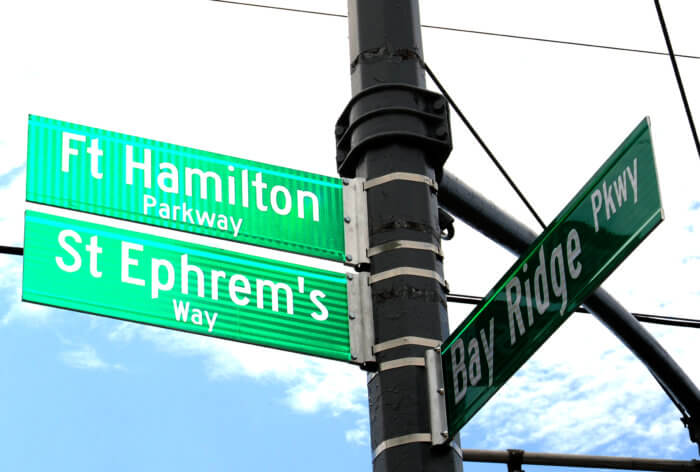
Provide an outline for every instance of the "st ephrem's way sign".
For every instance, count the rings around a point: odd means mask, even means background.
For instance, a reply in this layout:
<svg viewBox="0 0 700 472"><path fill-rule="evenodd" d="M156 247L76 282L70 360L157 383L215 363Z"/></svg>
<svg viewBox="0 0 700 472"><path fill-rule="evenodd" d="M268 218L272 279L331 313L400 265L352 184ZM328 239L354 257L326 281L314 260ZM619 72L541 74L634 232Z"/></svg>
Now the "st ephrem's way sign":
<svg viewBox="0 0 700 472"><path fill-rule="evenodd" d="M25 238L23 300L189 332L347 361L351 360L349 341L347 279L345 274L325 271L128 230L28 210L25 217Z"/></svg>
<svg viewBox="0 0 700 472"><path fill-rule="evenodd" d="M484 299L442 345L440 359L432 353L426 355L427 365L441 364L444 383L446 417L434 419L433 442L441 442L453 436L505 383L614 269L663 219L648 119L644 119L521 257L498 282ZM448 434L443 434L445 420Z"/></svg>
<svg viewBox="0 0 700 472"><path fill-rule="evenodd" d="M136 231L115 228L80 218L64 217L29 210L25 217L23 300L153 325L361 364L368 353L362 327L366 325L367 277L327 271L154 235L152 227L139 224ZM361 261L360 247L365 243L358 225L348 225L343 213L365 211L358 181L346 181L36 116L29 116L27 199L32 202L231 240L338 261Z"/></svg>

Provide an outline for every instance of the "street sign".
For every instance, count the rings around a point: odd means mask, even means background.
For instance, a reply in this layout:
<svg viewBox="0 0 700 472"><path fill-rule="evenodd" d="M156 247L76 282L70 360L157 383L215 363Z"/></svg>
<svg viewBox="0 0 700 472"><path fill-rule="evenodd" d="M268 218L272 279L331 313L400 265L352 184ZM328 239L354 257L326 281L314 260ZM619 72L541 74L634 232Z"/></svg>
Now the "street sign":
<svg viewBox="0 0 700 472"><path fill-rule="evenodd" d="M448 433L451 438L483 406L613 270L663 219L648 120L644 119L556 218L500 280L484 299L441 346L441 361L444 379Z"/></svg>
<svg viewBox="0 0 700 472"><path fill-rule="evenodd" d="M109 227L99 224L31 211L26 211L25 222L24 269L22 299L27 301L183 331L281 349L344 361L351 361L349 334L347 282L346 275L180 241L150 234Z"/></svg>
<svg viewBox="0 0 700 472"><path fill-rule="evenodd" d="M343 183L339 179L194 149L71 123L29 115L27 179L27 200L34 202L221 238L338 261L345 261L343 209Z"/></svg>

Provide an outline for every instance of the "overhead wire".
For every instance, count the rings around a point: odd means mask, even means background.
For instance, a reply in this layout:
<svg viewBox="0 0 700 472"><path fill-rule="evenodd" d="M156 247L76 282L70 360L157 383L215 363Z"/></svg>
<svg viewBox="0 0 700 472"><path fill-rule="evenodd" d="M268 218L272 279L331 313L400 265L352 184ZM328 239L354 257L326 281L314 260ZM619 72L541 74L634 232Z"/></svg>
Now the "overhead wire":
<svg viewBox="0 0 700 472"><path fill-rule="evenodd" d="M669 51L668 53L646 50L576 42L481 31L431 25L421 25L426 28L485 35L566 45L596 48L657 55L666 55L670 57L674 67L694 135L700 153L697 137L680 79L675 58L680 57L691 59L700 59L700 56L674 54L661 12L658 0L655 1ZM435 84L453 107L462 121L526 206L543 229L546 225L535 210L496 158L478 133L467 119L433 72L426 63L422 61L422 65ZM700 328L700 320L634 313L635 318L643 322L688 327ZM216 2L291 12L346 18L347 15L309 10L258 4L231 0L210 0ZM447 294L447 301L452 302L478 304L482 298L465 295L455 295ZM581 309L577 311L587 312Z"/></svg>
<svg viewBox="0 0 700 472"><path fill-rule="evenodd" d="M691 112L682 81L680 73L672 46L669 33L665 22L659 0L654 0L661 28L664 36L668 51L668 54L671 61L674 73L681 96L689 124L691 130L698 155L700 158L700 143Z"/></svg>
<svg viewBox="0 0 700 472"><path fill-rule="evenodd" d="M490 36L512 39L532 41L548 43L571 46L584 47L645 54L665 56L670 55L666 52L657 51L642 49L621 47L591 43L560 40L531 36L509 34L445 26L422 24L423 28ZM347 15L341 14L302 9L283 7L230 0L210 0L214 2L284 11L341 18L347 18ZM700 56L681 54L675 54L676 57L699 60Z"/></svg>
<svg viewBox="0 0 700 472"><path fill-rule="evenodd" d="M463 123L469 130L485 152L513 189L543 229L547 226L512 179L477 132L464 115L446 90L426 63L422 62L426 71L440 91L446 98L450 104L457 113Z"/></svg>

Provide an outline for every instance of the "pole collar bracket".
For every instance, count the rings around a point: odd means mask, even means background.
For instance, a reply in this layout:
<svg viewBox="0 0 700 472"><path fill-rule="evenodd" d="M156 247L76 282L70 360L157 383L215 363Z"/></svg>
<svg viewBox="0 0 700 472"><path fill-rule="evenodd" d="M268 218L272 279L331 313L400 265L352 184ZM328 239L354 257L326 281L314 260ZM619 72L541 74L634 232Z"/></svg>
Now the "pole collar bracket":
<svg viewBox="0 0 700 472"><path fill-rule="evenodd" d="M523 472L522 467L524 454L524 450L516 449L508 449L508 463L507 461L508 472Z"/></svg>
<svg viewBox="0 0 700 472"><path fill-rule="evenodd" d="M449 118L449 108L446 100L441 94L407 84L389 83L370 87L358 93L351 99L338 120L335 129L337 170L342 177L355 177L355 170L362 154L369 147L388 143L407 142L425 151L436 174L436 181L440 180L443 166L452 149L452 143Z"/></svg>

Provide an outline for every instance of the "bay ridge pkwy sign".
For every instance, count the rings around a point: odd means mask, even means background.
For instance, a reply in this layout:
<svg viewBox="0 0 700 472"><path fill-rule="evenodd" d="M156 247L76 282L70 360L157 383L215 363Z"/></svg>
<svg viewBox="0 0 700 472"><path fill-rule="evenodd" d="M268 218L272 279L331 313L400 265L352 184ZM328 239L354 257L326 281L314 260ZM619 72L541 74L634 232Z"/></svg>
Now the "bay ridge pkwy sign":
<svg viewBox="0 0 700 472"><path fill-rule="evenodd" d="M571 201L441 346L440 360L443 378L447 429L440 432L444 440L456 434L469 420L555 331L585 299L663 219L648 119L644 119Z"/></svg>

